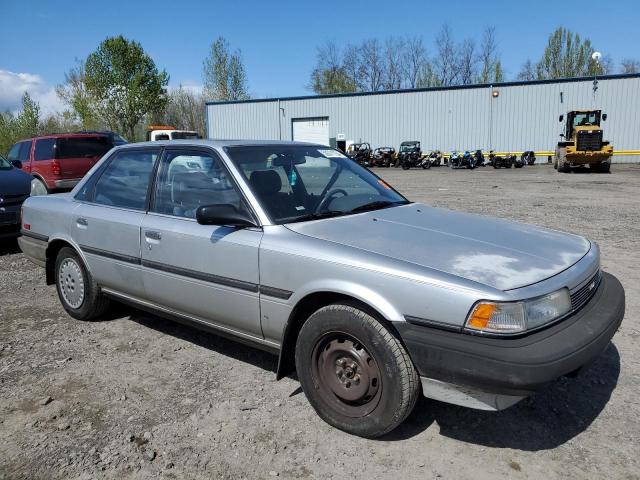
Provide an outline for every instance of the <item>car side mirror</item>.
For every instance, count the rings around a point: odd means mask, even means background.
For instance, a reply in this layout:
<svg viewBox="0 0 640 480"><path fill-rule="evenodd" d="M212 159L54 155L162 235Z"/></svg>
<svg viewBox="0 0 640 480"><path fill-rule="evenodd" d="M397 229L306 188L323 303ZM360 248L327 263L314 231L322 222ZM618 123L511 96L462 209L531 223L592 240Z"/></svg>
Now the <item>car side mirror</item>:
<svg viewBox="0 0 640 480"><path fill-rule="evenodd" d="M196 219L199 224L204 225L214 225L240 227L254 227L258 226L253 217L245 210L241 210L230 204L213 204L199 207L196 212Z"/></svg>
<svg viewBox="0 0 640 480"><path fill-rule="evenodd" d="M559 118L559 122L562 122L564 119L564 115L560 115Z"/></svg>
<svg viewBox="0 0 640 480"><path fill-rule="evenodd" d="M602 115L602 120L605 121L607 120L607 115L606 113Z"/></svg>
<svg viewBox="0 0 640 480"><path fill-rule="evenodd" d="M21 161L19 160L12 160L11 162L14 167L18 169L22 169L23 165Z"/></svg>

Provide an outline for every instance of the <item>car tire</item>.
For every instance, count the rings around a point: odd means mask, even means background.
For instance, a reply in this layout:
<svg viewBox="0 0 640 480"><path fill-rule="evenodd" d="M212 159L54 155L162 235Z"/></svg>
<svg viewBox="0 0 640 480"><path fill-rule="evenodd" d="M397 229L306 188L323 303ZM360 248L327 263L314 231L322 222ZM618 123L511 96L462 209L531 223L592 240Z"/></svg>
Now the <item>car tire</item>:
<svg viewBox="0 0 640 480"><path fill-rule="evenodd" d="M31 181L31 189L30 196L38 196L47 195L50 193L47 186L41 179L34 177Z"/></svg>
<svg viewBox="0 0 640 480"><path fill-rule="evenodd" d="M348 433L367 438L374 438L388 433L405 420L415 406L420 390L419 377L412 362L400 341L380 322L371 315L355 306L347 304L331 304L320 309L311 315L302 327L296 343L295 360L298 376L303 390L313 408L325 422Z"/></svg>
<svg viewBox="0 0 640 480"><path fill-rule="evenodd" d="M100 291L99 287L74 249L67 247L63 247L56 258L54 271L58 296L63 307L71 317L80 320L92 320L102 315L109 308L110 301Z"/></svg>

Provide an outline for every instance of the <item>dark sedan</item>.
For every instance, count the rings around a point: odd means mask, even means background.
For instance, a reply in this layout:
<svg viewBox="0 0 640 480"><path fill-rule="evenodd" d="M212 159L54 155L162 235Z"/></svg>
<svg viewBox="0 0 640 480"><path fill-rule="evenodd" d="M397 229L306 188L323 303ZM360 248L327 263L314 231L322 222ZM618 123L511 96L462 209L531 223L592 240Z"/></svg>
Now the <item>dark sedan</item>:
<svg viewBox="0 0 640 480"><path fill-rule="evenodd" d="M20 212L22 204L30 195L32 177L21 170L20 161L10 162L0 155L0 239L17 236L20 231L20 222L21 224Z"/></svg>

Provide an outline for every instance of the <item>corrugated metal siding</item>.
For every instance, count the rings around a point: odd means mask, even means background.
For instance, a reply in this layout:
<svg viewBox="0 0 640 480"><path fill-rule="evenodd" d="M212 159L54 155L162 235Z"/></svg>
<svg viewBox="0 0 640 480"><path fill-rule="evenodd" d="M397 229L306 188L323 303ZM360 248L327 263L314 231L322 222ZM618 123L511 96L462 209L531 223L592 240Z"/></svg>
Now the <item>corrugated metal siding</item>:
<svg viewBox="0 0 640 480"><path fill-rule="evenodd" d="M207 105L208 137L218 139L292 139L292 121L297 118L328 117L330 138L344 133L346 140L369 142L374 148L380 146L399 146L400 142L407 140L421 140L424 150L439 149L445 151L483 148L499 151L553 150L562 130L558 116L574 109L600 108L610 116L604 124L605 136L617 150L640 149L640 77L599 79L598 89L594 98L592 80L537 84L484 86L475 88L442 90L398 92L385 94L265 101ZM639 161L640 157L614 157L614 161ZM500 93L496 99L491 96L492 89ZM278 108L282 109L279 132Z"/></svg>

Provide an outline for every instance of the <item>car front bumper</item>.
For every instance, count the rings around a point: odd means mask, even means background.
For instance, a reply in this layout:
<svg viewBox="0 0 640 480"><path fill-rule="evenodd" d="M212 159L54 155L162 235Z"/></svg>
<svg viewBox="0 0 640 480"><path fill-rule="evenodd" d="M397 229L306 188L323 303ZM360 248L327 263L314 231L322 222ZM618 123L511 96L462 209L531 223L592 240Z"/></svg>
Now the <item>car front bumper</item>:
<svg viewBox="0 0 640 480"><path fill-rule="evenodd" d="M545 329L515 338L492 338L449 331L402 322L394 323L422 379L423 393L427 396L476 408L484 408L469 402L456 401L456 391L476 399L480 396L492 397L481 401L494 410L508 407L516 401L543 388L560 377L577 372L603 352L620 325L625 313L625 295L622 284L612 275L603 272L602 281L591 299L577 312L570 317ZM447 392L453 395L447 400Z"/></svg>

